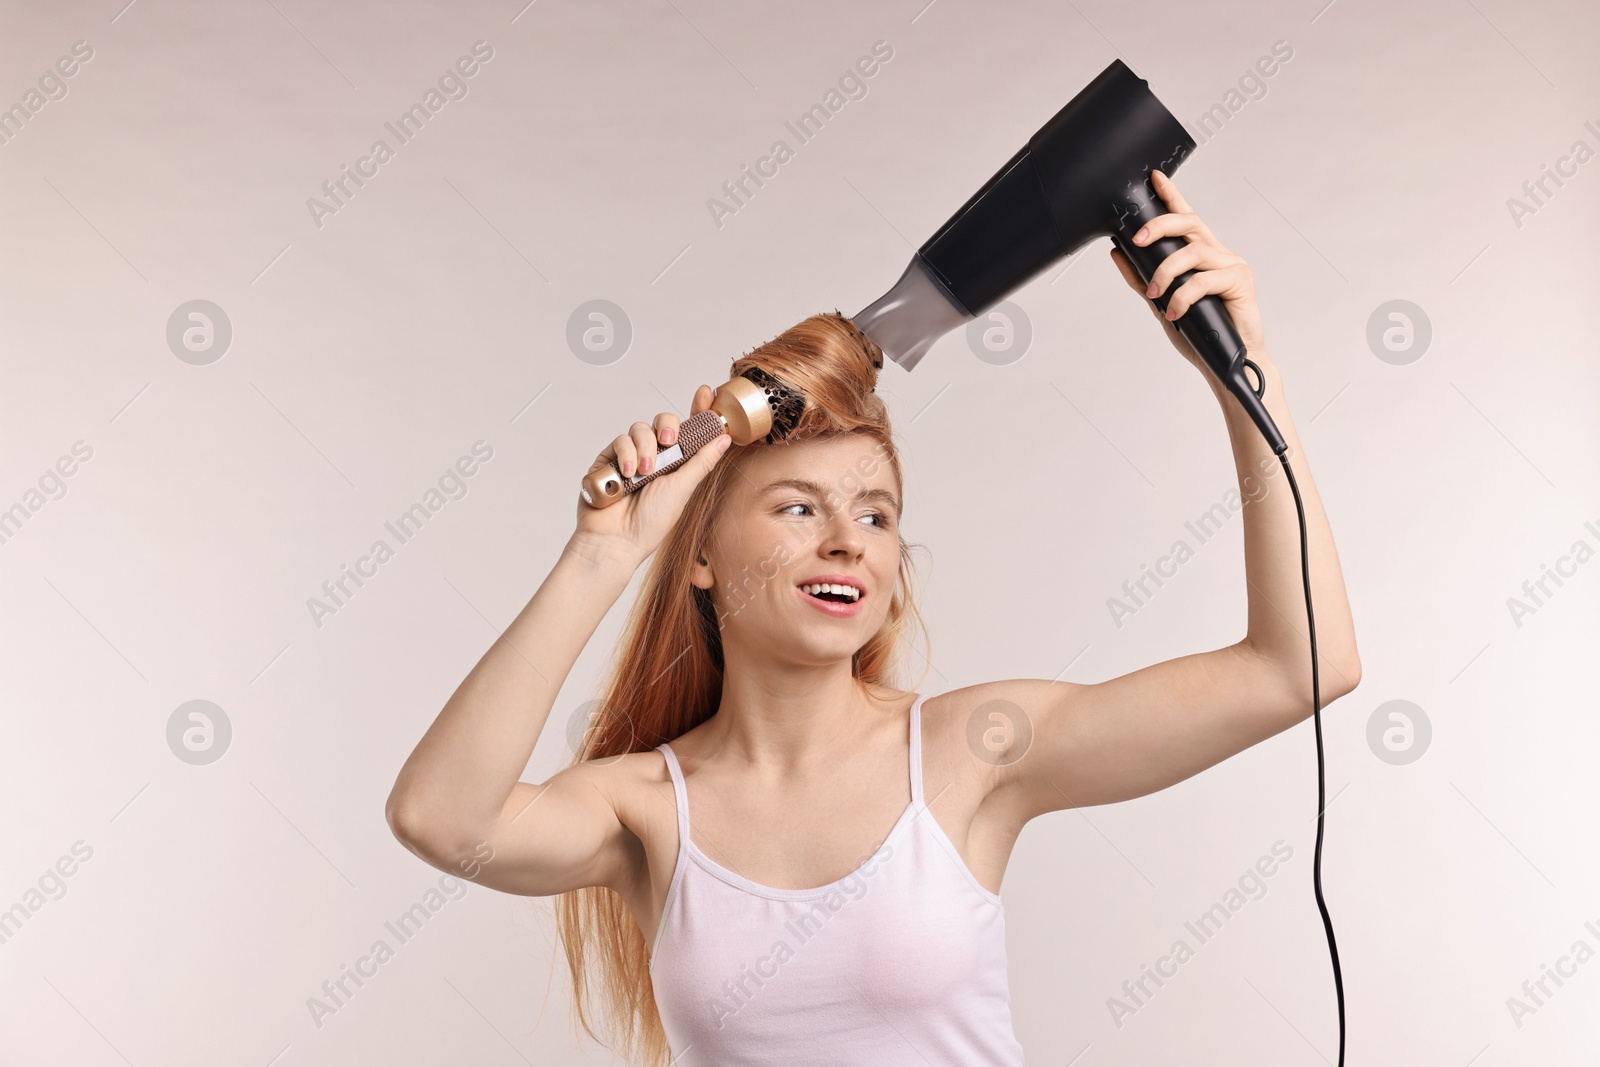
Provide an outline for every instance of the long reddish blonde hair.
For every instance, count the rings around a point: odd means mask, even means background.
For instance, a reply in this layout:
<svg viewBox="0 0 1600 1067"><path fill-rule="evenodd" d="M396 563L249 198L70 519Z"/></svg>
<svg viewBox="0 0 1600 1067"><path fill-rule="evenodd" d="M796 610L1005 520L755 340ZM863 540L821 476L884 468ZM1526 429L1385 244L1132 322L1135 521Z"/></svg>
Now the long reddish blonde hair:
<svg viewBox="0 0 1600 1067"><path fill-rule="evenodd" d="M776 446L759 442L731 450L694 489L679 519L654 554L611 663L596 713L572 762L647 751L676 738L713 716L720 700L724 664L719 624L710 592L690 583L690 565L705 545L727 489L741 467L761 449L843 434L865 434L877 443L900 486L904 480L885 405L874 391L882 351L849 320L836 312L811 316L733 362L729 378L756 367L800 389L807 401L794 429ZM590 1036L633 1063L665 1067L671 1054L654 1000L645 936L619 893L596 885L556 896L555 923L571 972L576 1020ZM864 686L890 686L912 618L928 638L913 598L911 547L901 536L898 579L881 627L852 657L852 673ZM601 1036L592 1023L596 998L609 1035Z"/></svg>

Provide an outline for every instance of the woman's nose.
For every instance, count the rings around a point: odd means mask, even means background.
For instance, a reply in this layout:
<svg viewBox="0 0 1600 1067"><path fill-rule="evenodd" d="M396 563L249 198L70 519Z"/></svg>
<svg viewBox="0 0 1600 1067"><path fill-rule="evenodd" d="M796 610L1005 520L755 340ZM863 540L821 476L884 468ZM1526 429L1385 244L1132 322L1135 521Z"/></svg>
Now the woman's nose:
<svg viewBox="0 0 1600 1067"><path fill-rule="evenodd" d="M852 556L860 556L864 550L865 542L855 520L846 515L833 518L826 528L824 550L826 554L842 552Z"/></svg>

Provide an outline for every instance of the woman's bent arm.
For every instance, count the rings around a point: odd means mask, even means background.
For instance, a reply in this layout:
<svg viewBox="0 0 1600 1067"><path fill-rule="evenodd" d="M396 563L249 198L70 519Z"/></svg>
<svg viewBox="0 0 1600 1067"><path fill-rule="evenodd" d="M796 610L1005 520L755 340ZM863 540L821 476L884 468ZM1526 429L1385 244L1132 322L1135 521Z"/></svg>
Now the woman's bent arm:
<svg viewBox="0 0 1600 1067"><path fill-rule="evenodd" d="M639 871L643 845L618 816L618 761L575 764L538 786L519 781L567 675L602 619L681 514L688 497L725 452L732 439L725 433L683 463L606 508L595 508L576 501L577 527L539 590L458 687L402 768L386 804L386 819L399 841L430 864L495 889L527 895L549 895L598 884L622 891L629 875ZM613 464L625 476L649 472L660 447L675 442L681 420L674 412L661 412L652 424L638 421L597 455L591 473ZM690 416L712 409L716 391L701 384L690 405Z"/></svg>
<svg viewBox="0 0 1600 1067"><path fill-rule="evenodd" d="M622 851L605 847L626 837L591 768L570 768L542 787L519 782L562 684L584 646L627 585L640 561L614 539L589 537L576 531L538 591L457 688L402 768L386 804L386 818L399 841L430 864L449 871L468 871L482 884L538 895L571 889L566 880L592 878L582 884L606 884L615 874L602 855L621 857Z"/></svg>

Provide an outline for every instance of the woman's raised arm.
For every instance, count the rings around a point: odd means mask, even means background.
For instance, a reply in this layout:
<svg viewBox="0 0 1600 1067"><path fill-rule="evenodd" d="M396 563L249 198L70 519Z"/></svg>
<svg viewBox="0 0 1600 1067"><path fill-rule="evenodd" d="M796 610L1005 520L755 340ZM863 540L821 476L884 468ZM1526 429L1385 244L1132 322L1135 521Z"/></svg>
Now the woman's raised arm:
<svg viewBox="0 0 1600 1067"><path fill-rule="evenodd" d="M609 609L676 520L693 489L725 450L709 444L681 466L606 509L594 509L579 501L577 526L555 565L533 597L458 686L401 769L385 806L386 819L399 841L430 864L498 888L541 896L617 877L627 835L591 766L570 767L542 787L519 782L567 674ZM637 421L596 458L596 467L617 457L626 476L648 469L660 446L673 442L680 422L673 413L661 413L653 425ZM704 384L696 393L692 413L709 409L714 393Z"/></svg>
<svg viewBox="0 0 1600 1067"><path fill-rule="evenodd" d="M957 715L991 700L1010 701L1028 728L1013 732L1012 743L1029 737L1027 751L995 754L987 790L1021 822L1048 811L1116 802L1144 795L1177 783L1311 716L1313 695L1297 508L1282 466L1238 401L1211 375L1173 324L1147 304L1165 326L1171 342L1206 378L1223 409L1242 495L1247 632L1233 644L1160 662L1094 685L1023 679L986 683L962 689ZM1208 292L1220 295L1264 380L1263 402L1289 445L1288 455L1303 502L1317 643L1319 694L1324 705L1353 690L1361 678L1354 626L1332 534L1282 391L1280 376L1265 347L1251 273L1243 259L1226 249L1194 214L1167 176L1154 171L1152 181L1170 209L1134 239L1141 246L1164 236L1184 235L1190 243L1165 258L1147 288L1119 250L1113 255L1130 286L1147 298L1158 294L1187 269L1197 272L1171 294L1167 313L1174 320Z"/></svg>

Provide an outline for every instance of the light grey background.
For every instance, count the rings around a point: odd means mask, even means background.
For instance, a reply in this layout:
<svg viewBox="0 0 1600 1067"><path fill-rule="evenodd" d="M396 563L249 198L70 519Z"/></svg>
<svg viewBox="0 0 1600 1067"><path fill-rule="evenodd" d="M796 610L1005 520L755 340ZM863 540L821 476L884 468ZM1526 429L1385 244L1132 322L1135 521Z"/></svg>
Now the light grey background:
<svg viewBox="0 0 1600 1067"><path fill-rule="evenodd" d="M859 310L893 282L916 247L1109 60L1122 56L1191 127L1282 40L1294 52L1176 174L1180 187L1218 236L1254 266L1272 352L1335 531L1358 623L1364 683L1325 714L1330 796L1324 877L1349 993L1350 1063L1561 1064L1595 1057L1600 962L1589 961L1519 1027L1506 1001L1581 940L1600 948L1592 662L1600 563L1589 561L1519 627L1506 602L1581 539L1600 546L1595 350L1597 159L1518 222L1507 202L1581 140L1600 150L1596 9L1573 2L1115 4L823 3L777 11L730 3L215 4L117 1L5 10L0 106L15 104L79 40L94 54L0 151L3 268L0 508L12 507L80 440L93 454L0 548L1 909L41 901L0 949L0 1032L7 1064L610 1064L607 1053L567 1035L567 983L545 901L469 887L319 1028L306 1004L440 880L389 836L381 808L399 765L465 672L538 586L570 532L577 480L607 439L723 378L730 360L811 312ZM949 334L912 375L891 365L882 379L908 459L907 536L929 546L924 603L934 635L928 693L1011 675L1094 681L1239 638L1246 608L1238 517L1120 628L1105 604L1234 484L1226 432L1211 395L1114 270L1102 240L1014 294L1033 334L1023 358L995 366ZM1311 887L1316 763L1310 721L1190 781L1133 803L1041 817L1023 834L1004 882L1015 1024L1032 1064L1331 1063L1337 1049L1332 977ZM480 39L494 58L320 228L305 203L375 140ZM1294 856L1136 1015L1116 1026L1106 1001L1160 956L1279 839ZM306 604L481 439L494 457L335 614L315 623ZM564 762L567 719L592 695L624 600L569 677L526 777L540 781ZM634 334L623 358L600 367L568 350L568 316L595 298L623 308ZM165 339L174 309L200 298L224 309L233 340L209 366L179 360ZM1368 318L1392 299L1423 308L1433 337L1422 358L1397 366L1368 348ZM222 759L195 766L168 748L169 719L193 699L221 707L233 734ZM1389 700L1413 701L1433 727L1428 751L1398 766L1368 747L1369 718ZM894 55L808 145L784 130L881 39ZM719 227L706 202L782 137L796 156ZM55 896L28 894L78 842L91 851Z"/></svg>

